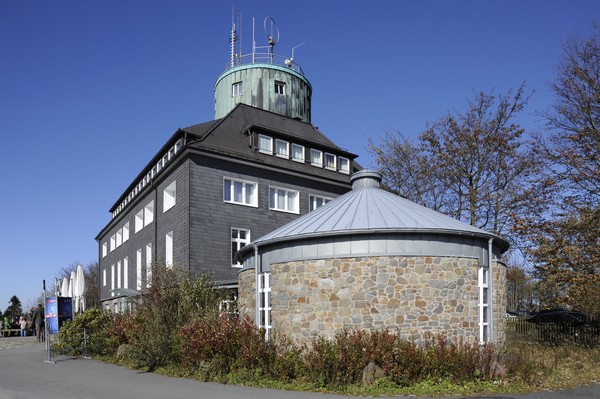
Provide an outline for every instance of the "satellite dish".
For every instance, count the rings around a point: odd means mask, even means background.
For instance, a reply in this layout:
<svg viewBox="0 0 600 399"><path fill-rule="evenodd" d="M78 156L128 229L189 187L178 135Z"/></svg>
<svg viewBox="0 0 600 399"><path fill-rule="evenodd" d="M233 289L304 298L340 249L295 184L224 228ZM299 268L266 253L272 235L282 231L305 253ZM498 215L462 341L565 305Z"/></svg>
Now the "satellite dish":
<svg viewBox="0 0 600 399"><path fill-rule="evenodd" d="M268 38L268 42L270 46L273 46L279 41L280 35L278 27L275 21L272 17L266 17L264 21L264 31Z"/></svg>

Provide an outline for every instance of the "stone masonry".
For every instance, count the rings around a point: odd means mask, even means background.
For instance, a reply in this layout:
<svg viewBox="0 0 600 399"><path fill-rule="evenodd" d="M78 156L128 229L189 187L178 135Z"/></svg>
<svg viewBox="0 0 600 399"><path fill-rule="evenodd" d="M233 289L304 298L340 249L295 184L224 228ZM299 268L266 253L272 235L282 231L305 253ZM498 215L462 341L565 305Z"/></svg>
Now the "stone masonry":
<svg viewBox="0 0 600 399"><path fill-rule="evenodd" d="M309 342L316 336L331 338L343 330L374 330L387 328L402 338L422 343L434 335L441 334L454 341L477 342L479 335L479 298L478 275L479 262L472 258L446 257L400 257L347 258L285 262L273 265L271 270L272 308L271 314L273 330L290 338L298 344ZM499 344L504 341L504 318L500 317L505 309L505 297L506 271L504 265L494 262L494 299L495 339ZM254 319L254 283L255 271L251 269L240 273L239 287L240 309L246 309L249 316Z"/></svg>

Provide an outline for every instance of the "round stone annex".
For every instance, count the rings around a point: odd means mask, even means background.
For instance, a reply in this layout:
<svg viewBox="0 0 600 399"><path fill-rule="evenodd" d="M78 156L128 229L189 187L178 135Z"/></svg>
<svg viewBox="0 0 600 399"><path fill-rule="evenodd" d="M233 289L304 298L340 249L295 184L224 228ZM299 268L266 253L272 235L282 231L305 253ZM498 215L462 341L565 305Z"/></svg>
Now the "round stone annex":
<svg viewBox="0 0 600 399"><path fill-rule="evenodd" d="M238 277L240 314L249 316L269 332L274 330L298 343L310 342L316 336L332 337L343 330L363 330L388 329L403 338L423 342L435 335L442 334L455 341L503 343L505 338L506 266L498 259L508 248L508 243L497 236L412 202L379 188L381 174L363 169L351 177L353 189L325 205L262 237L241 249L237 255L243 262L243 268Z"/></svg>

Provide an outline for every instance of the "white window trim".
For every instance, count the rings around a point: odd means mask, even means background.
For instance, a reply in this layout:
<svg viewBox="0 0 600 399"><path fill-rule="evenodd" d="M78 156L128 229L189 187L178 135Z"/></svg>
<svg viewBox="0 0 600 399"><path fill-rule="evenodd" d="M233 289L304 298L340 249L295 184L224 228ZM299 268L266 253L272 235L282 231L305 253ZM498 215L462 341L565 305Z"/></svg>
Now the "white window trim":
<svg viewBox="0 0 600 399"><path fill-rule="evenodd" d="M169 269L173 267L173 231L169 231L165 236L165 261L166 265Z"/></svg>
<svg viewBox="0 0 600 399"><path fill-rule="evenodd" d="M259 152L271 155L273 154L273 138L269 136L261 134L259 134L258 137L258 144ZM264 148L262 145L263 138L264 139L268 140L269 144L269 148Z"/></svg>
<svg viewBox="0 0 600 399"><path fill-rule="evenodd" d="M231 230L231 243L236 243L237 245L237 250L241 249L243 246L248 244L251 242L250 235L251 231L248 229L232 227ZM233 233L233 231L245 231L246 233L246 238L244 239L240 239L238 234L236 238L232 237ZM232 257L232 267L239 268L243 266L241 263L234 263Z"/></svg>
<svg viewBox="0 0 600 399"><path fill-rule="evenodd" d="M293 143L292 142L291 149L291 156L293 161L303 163L305 162L305 147L301 145ZM299 158L295 157L295 154L294 147L298 148L298 146L301 150L302 154L301 158Z"/></svg>
<svg viewBox="0 0 600 399"><path fill-rule="evenodd" d="M337 170L337 159L335 154L325 152L323 156L323 164L326 169L333 170ZM329 166L327 162L327 159L328 157L333 158L333 166Z"/></svg>
<svg viewBox="0 0 600 399"><path fill-rule="evenodd" d="M491 342L490 319L491 317L489 303L489 281L490 275L488 267L480 267L478 271L479 302L478 306L479 308L479 340L481 345L487 342Z"/></svg>
<svg viewBox="0 0 600 399"><path fill-rule="evenodd" d="M270 280L270 273L263 273L258 275L258 281L256 282L257 290L257 321L260 328L264 328L265 332L265 338L269 340L271 333L271 306L270 295L271 291ZM261 297L264 297L264 305L261 301Z"/></svg>
<svg viewBox="0 0 600 399"><path fill-rule="evenodd" d="M176 204L176 180L173 180L163 191L163 213L174 207Z"/></svg>
<svg viewBox="0 0 600 399"><path fill-rule="evenodd" d="M317 209L329 202L333 200L334 199L329 197L318 195L310 194L309 197L309 212ZM316 199L320 199L324 201L325 202L321 205L317 207L313 207L314 203Z"/></svg>
<svg viewBox="0 0 600 399"><path fill-rule="evenodd" d="M274 90L275 94L282 95L286 95L286 83L284 82L279 81L275 81L274 86ZM278 90L278 88L281 88L281 90Z"/></svg>
<svg viewBox="0 0 600 399"><path fill-rule="evenodd" d="M310 160L311 165L317 167L323 167L323 152L319 150L315 149L311 149L311 153ZM319 155L319 159L318 162L315 162L315 157L312 155L316 154L314 155L318 154Z"/></svg>
<svg viewBox="0 0 600 399"><path fill-rule="evenodd" d="M123 287L124 289L128 289L128 257L125 257L123 261Z"/></svg>
<svg viewBox="0 0 600 399"><path fill-rule="evenodd" d="M106 257L107 256L108 248L108 244L106 241L102 243L102 258Z"/></svg>
<svg viewBox="0 0 600 399"><path fill-rule="evenodd" d="M339 171L342 173L346 174L350 174L350 162L349 158L339 156Z"/></svg>
<svg viewBox="0 0 600 399"><path fill-rule="evenodd" d="M269 186L269 210L284 212L288 213L299 214L299 202L300 192L297 190L286 188L274 186ZM277 208L277 204L272 204L272 190L281 191L285 191L285 205L286 209ZM295 209L291 210L287 209L288 205L288 193L295 193L294 205Z"/></svg>
<svg viewBox="0 0 600 399"><path fill-rule="evenodd" d="M137 250L136 255L136 288L139 292L142 288L142 250L141 248Z"/></svg>
<svg viewBox="0 0 600 399"><path fill-rule="evenodd" d="M256 182L239 179L232 178L228 177L223 177L223 201L226 203L254 207L258 207L258 183ZM241 202L234 200L235 196L234 184L235 182L242 183L243 187L242 197L243 201ZM246 196L247 185L253 186L253 194L250 199L251 199L250 203L242 202L245 200ZM230 200L226 200L225 193L226 183L228 180L230 183L230 190L229 194Z"/></svg>
<svg viewBox="0 0 600 399"><path fill-rule="evenodd" d="M232 84L232 97L241 96L243 93L243 82L241 81L239 81Z"/></svg>
<svg viewBox="0 0 600 399"><path fill-rule="evenodd" d="M289 159L290 155L289 151L290 149L290 143L287 141L279 139L275 139L275 155L278 157L282 158ZM279 145L277 145L282 143L285 145L285 153L279 153L278 148L279 150Z"/></svg>
<svg viewBox="0 0 600 399"><path fill-rule="evenodd" d="M146 245L146 287L151 287L152 283L152 245L151 243Z"/></svg>

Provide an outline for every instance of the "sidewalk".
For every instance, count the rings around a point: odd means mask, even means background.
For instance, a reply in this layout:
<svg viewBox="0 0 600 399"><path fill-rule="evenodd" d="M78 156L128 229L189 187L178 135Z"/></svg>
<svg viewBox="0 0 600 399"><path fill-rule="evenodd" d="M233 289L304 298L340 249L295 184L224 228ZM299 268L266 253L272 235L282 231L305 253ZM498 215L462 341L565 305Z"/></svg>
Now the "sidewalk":
<svg viewBox="0 0 600 399"><path fill-rule="evenodd" d="M134 370L90 359L63 356L51 359L57 363L48 363L44 343L38 343L35 337L0 338L0 398L5 399L53 399L103 399L107 398L180 399L190 398L199 399L260 399L348 399L348 396L330 395L306 392L296 392L254 388L213 383L205 383L188 379L167 377L156 374ZM488 399L583 399L600 398L600 383L569 391L536 393L524 395L499 395Z"/></svg>

